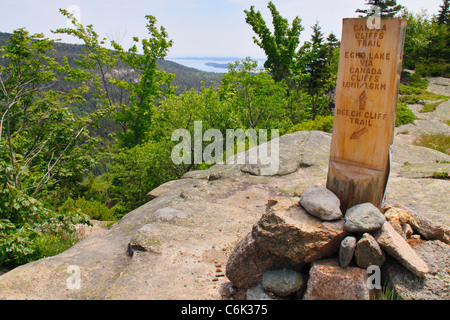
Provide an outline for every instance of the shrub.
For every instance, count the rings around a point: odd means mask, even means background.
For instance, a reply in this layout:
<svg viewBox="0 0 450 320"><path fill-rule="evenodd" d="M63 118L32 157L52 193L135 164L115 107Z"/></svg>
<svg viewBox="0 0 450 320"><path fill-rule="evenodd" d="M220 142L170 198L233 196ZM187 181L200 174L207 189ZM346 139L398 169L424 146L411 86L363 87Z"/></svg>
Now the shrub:
<svg viewBox="0 0 450 320"><path fill-rule="evenodd" d="M36 260L49 255L53 255L63 251L73 244L74 240L71 236L75 231L75 224L80 223L88 223L85 216L76 211L67 211L62 214L45 208L43 204L35 199L25 194L6 183L6 186L0 190L0 265L5 264L15 266ZM43 245L52 243L51 248Z"/></svg>
<svg viewBox="0 0 450 320"><path fill-rule="evenodd" d="M401 76L401 80L402 84L413 87L423 89L427 89L429 82L428 80L421 77L419 73L411 73L406 71L402 71Z"/></svg>
<svg viewBox="0 0 450 320"><path fill-rule="evenodd" d="M125 213L130 212L145 203L145 197L148 192L162 184L171 180L180 178L186 171L181 165L175 165L171 160L171 153L174 142L167 142L163 141L159 143L151 141L127 150L122 151L115 155L115 161L111 168L111 187L109 190L110 199L116 203L116 206L120 205L120 212Z"/></svg>
<svg viewBox="0 0 450 320"><path fill-rule="evenodd" d="M412 123L416 118L412 110L407 107L406 103L398 103L397 107L396 126L397 127L405 124Z"/></svg>
<svg viewBox="0 0 450 320"><path fill-rule="evenodd" d="M428 62L421 62L416 64L416 68L415 69L418 74L423 77L429 76L436 77L442 76L443 77L450 77L450 64L443 61L436 62L432 62L426 61Z"/></svg>
<svg viewBox="0 0 450 320"><path fill-rule="evenodd" d="M423 89L417 87L407 86L403 84L400 84L399 89L399 102L403 102L409 104L417 103L423 100L428 100L435 101L449 98L448 96L442 95L434 94Z"/></svg>
<svg viewBox="0 0 450 320"><path fill-rule="evenodd" d="M333 127L333 123L334 117L332 116L319 116L321 115L317 116L315 120L310 120L303 122L297 124L290 129L287 133L290 133L298 131L310 131L317 130L327 132L331 132L331 131Z"/></svg>
<svg viewBox="0 0 450 320"><path fill-rule="evenodd" d="M444 101L440 101L436 102L427 104L424 105L419 112L422 113L432 112L436 110L436 108Z"/></svg>
<svg viewBox="0 0 450 320"><path fill-rule="evenodd" d="M70 198L63 204L59 210L60 212L75 211L80 212L90 217L88 218L104 221L117 221L118 219L113 208L109 208L98 200L87 200L83 197L76 200Z"/></svg>

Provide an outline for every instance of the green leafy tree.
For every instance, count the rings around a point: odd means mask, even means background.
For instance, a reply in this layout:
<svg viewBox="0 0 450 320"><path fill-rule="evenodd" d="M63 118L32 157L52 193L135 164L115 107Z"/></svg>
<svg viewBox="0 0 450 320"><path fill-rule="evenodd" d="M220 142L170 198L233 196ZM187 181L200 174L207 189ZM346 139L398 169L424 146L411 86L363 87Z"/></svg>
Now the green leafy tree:
<svg viewBox="0 0 450 320"><path fill-rule="evenodd" d="M171 172L170 145L166 137L162 137L161 125L154 122L155 114L163 98L171 95L176 90L171 85L174 75L166 73L158 68L157 62L164 58L172 43L163 27L157 27L155 18L149 15L145 17L147 21L148 38L140 39L134 36L132 45L127 51L116 41L110 41L111 48L106 48L106 39L101 39L94 29L92 25L84 26L78 23L74 16L64 10L60 10L62 14L72 21L74 27L54 30L55 33L69 34L83 41L83 53L74 61L78 68L72 68L72 81L87 86L90 94L99 100L96 112L96 119L112 119L119 125L121 130L115 134L115 143L110 147L106 142L102 157L98 159L103 172L108 175L105 190L109 203L115 204L116 212L123 214L142 204L148 191L169 180L180 177L175 173Z"/></svg>
<svg viewBox="0 0 450 320"><path fill-rule="evenodd" d="M333 59L335 54L334 55L335 50L339 48L340 44L340 42L339 40L334 33L330 33L326 40L327 40L328 52L328 59L331 60ZM330 62L331 64L331 61Z"/></svg>
<svg viewBox="0 0 450 320"><path fill-rule="evenodd" d="M381 17L393 17L399 13L403 7L403 6L399 4L398 5L396 0L368 0L366 4L367 5L376 6L380 8L380 13ZM365 9L358 9L357 8L356 13L362 13L365 15L360 15L360 17L369 16L373 14L373 10Z"/></svg>
<svg viewBox="0 0 450 320"><path fill-rule="evenodd" d="M434 33L432 22L430 16L423 10L417 13L413 13L405 10L402 16L407 19L407 25L404 49L404 53L403 64L405 68L414 69L417 62L426 54L426 50L430 45L433 31Z"/></svg>
<svg viewBox="0 0 450 320"><path fill-rule="evenodd" d="M288 84L293 72L293 63L296 52L300 42L299 35L304 29L301 25L301 19L297 17L292 21L291 27L289 27L288 20L282 17L272 2L269 2L268 7L271 13L274 32L272 33L259 11L255 12L254 6L251 6L250 11L244 10L246 17L246 21L252 28L256 35L252 38L256 44L263 49L267 57L267 59L264 66L268 69L273 77L277 82L285 79Z"/></svg>
<svg viewBox="0 0 450 320"><path fill-rule="evenodd" d="M56 80L56 72L64 72L64 68L59 65L50 56L52 49L52 42L44 38L42 34L31 35L25 29L17 29L11 36L7 45L2 48L1 58L3 62L0 68L0 110L1 114L0 131L0 160L3 166L1 173L6 183L35 197L45 189L50 190L64 185L70 189L74 182L79 181L82 177L84 167L88 166L91 160L86 149L89 145L87 141L94 142L89 137L87 128L89 117L77 117L68 110L67 106L74 102L83 100L81 94L86 88L82 87L65 93L49 89Z"/></svg>
<svg viewBox="0 0 450 320"><path fill-rule="evenodd" d="M311 115L313 120L321 112L327 111L325 109L318 106L323 104L321 102L325 99L324 95L334 84L335 76L332 75L331 70L331 59L333 58L332 51L330 51L330 45L324 41L324 34L322 33L318 21L312 27L313 31L310 42L306 42L299 53L302 57L301 59L306 68L306 73L308 73L308 80L306 88L308 94L311 98ZM331 44L334 46L337 44L333 43Z"/></svg>
<svg viewBox="0 0 450 320"><path fill-rule="evenodd" d="M194 139L194 122L201 122L201 137L209 129L219 130L224 138L227 129L241 128L240 115L234 107L229 95L225 95L213 86L207 88L204 86L199 90L192 89L180 95L173 94L166 97L158 106L153 115L154 124L146 142L129 149L122 150L114 157L115 161L111 165L112 185L109 192L110 198L124 209L124 213L135 208L143 203L148 192L163 183L180 177L188 171L208 167L200 160L200 164L195 158ZM172 158L172 151L179 141L171 141L172 133L178 129L188 130L190 139L189 152L189 160L184 163L173 163ZM210 142L205 140L199 147L202 156L204 150Z"/></svg>
<svg viewBox="0 0 450 320"><path fill-rule="evenodd" d="M407 19L407 26L404 49L404 67L414 69L422 76L446 76L450 75L450 47L449 42L450 36L450 28L445 24L439 24L438 19L432 17L424 11L415 14L404 10L403 17Z"/></svg>
<svg viewBox="0 0 450 320"><path fill-rule="evenodd" d="M89 137L88 132L89 117L77 117L67 109L72 103L82 101L82 94L86 88L81 87L62 92L51 89L57 80L57 75L67 71L64 66L59 65L51 56L53 49L53 43L41 34L31 34L23 28L14 31L6 45L1 48L0 85L0 262L15 265L31 261L49 253L47 245L64 241L61 235L73 231L73 224L84 221L84 217L76 212L68 214L59 214L48 208L48 203L64 201L65 197L78 192L77 186L90 163L94 140ZM50 250L55 254L64 247L60 246L55 250Z"/></svg>
<svg viewBox="0 0 450 320"><path fill-rule="evenodd" d="M228 96L239 116L241 116L241 121L246 128L251 128L255 129L260 128L269 129L282 127L286 112L286 107L285 100L287 88L284 82L277 82L266 72L258 67L257 62L248 58L245 60L236 62L229 66L229 72L222 77L222 89Z"/></svg>
<svg viewBox="0 0 450 320"><path fill-rule="evenodd" d="M113 49L109 49L105 47L106 38L101 40L99 36L94 30L92 25L84 26L78 23L75 17L66 10L60 10L62 14L72 21L74 28L56 29L55 33L72 35L84 42L85 55L80 55L80 59L75 61L81 68L73 71L80 81L88 83L98 97L103 98L104 109L98 111L99 117L108 116L121 126L122 130L118 135L121 145L129 148L145 141L145 134L151 130L151 122L154 106L157 100L174 89L169 85L174 76L158 69L157 60L165 57L172 43L163 27L157 28L155 17L146 15L149 38L140 40L136 37L133 38L134 43L128 50L124 50L122 46L114 41L110 41ZM141 47L141 53L138 49L139 43Z"/></svg>
<svg viewBox="0 0 450 320"><path fill-rule="evenodd" d="M307 43L305 46L309 52L310 58L306 66L307 70L310 75L308 86L308 93L311 95L315 95L324 85L329 72L328 71L327 59L329 54L328 50L328 46L324 43L323 34L320 27L318 21L312 26L313 32L311 38L311 42Z"/></svg>
<svg viewBox="0 0 450 320"><path fill-rule="evenodd" d="M114 161L110 166L110 172L112 183L109 189L109 198L115 205L113 208L118 216L123 215L135 209L145 203L146 195L151 190L168 181L182 177L183 172L171 162L171 147L174 145L169 141L163 140L159 142L153 141L147 141L139 145L119 151L114 155Z"/></svg>
<svg viewBox="0 0 450 320"><path fill-rule="evenodd" d="M87 217L79 211L73 210L62 213L58 213L45 207L43 203L8 184L0 189L0 265L15 266L29 262L51 255L58 254L74 244L77 240L72 236L75 231L75 224L80 223L87 223Z"/></svg>

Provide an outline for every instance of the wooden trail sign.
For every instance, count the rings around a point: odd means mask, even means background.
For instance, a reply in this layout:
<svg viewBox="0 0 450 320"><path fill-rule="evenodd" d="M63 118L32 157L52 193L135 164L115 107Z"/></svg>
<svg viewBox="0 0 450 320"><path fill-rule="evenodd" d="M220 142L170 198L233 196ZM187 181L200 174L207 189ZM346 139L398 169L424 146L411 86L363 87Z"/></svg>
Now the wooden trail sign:
<svg viewBox="0 0 450 320"><path fill-rule="evenodd" d="M406 28L406 20L397 18L380 18L379 30L372 27L367 18L351 18L343 20L343 29L341 42L338 74L337 78L335 112L327 181L327 188L336 194L340 199L343 212L348 208L359 203L370 202L380 209L389 173L389 149L393 142L396 114L398 90L402 65L403 47Z"/></svg>

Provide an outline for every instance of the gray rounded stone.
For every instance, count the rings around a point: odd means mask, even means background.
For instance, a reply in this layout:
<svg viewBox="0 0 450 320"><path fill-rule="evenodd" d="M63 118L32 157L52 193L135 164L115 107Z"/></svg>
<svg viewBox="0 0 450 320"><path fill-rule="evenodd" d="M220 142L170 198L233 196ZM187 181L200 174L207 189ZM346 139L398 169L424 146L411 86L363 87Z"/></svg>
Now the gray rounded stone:
<svg viewBox="0 0 450 320"><path fill-rule="evenodd" d="M322 186L312 185L305 190L301 196L300 201L301 206L310 214L314 216L323 220L329 221L343 218L343 215L340 209L340 201L338 197L332 192L328 189Z"/></svg>
<svg viewBox="0 0 450 320"><path fill-rule="evenodd" d="M339 261L342 268L347 267L350 263L353 257L355 251L356 245L356 238L352 236L347 236L347 237L343 239L340 245L339 252Z"/></svg>
<svg viewBox="0 0 450 320"><path fill-rule="evenodd" d="M287 296L301 289L305 284L302 274L298 272L291 269L285 268L277 270L270 270L265 272L262 279L262 285L264 290L272 292L281 297Z"/></svg>
<svg viewBox="0 0 450 320"><path fill-rule="evenodd" d="M256 286L248 289L246 291L246 300L275 300L269 296L264 290L261 284L261 283Z"/></svg>
<svg viewBox="0 0 450 320"><path fill-rule="evenodd" d="M371 203L363 203L354 206L348 209L345 214L345 220L344 229L349 232L360 233L364 233L373 231L378 229L382 227L386 220L384 215L380 212L378 208Z"/></svg>

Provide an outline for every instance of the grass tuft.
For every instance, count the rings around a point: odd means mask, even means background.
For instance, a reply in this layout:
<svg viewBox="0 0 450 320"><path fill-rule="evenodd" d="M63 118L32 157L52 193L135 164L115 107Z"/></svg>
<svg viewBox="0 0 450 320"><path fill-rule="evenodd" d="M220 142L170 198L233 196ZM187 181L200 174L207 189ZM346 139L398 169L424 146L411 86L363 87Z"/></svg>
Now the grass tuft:
<svg viewBox="0 0 450 320"><path fill-rule="evenodd" d="M441 134L422 134L421 136L416 139L413 143L416 145L425 147L439 151L448 154L450 154L450 137L449 135Z"/></svg>

